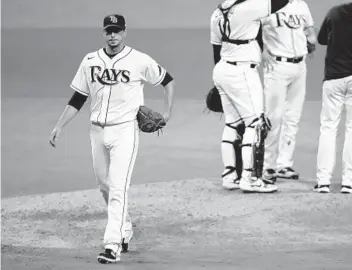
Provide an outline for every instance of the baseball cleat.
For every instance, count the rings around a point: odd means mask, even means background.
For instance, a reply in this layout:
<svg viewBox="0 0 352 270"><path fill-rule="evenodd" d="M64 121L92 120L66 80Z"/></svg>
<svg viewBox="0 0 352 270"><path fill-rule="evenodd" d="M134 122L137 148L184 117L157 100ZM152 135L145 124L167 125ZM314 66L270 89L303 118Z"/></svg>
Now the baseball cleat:
<svg viewBox="0 0 352 270"><path fill-rule="evenodd" d="M317 185L314 187L314 191L320 193L330 193L330 185Z"/></svg>
<svg viewBox="0 0 352 270"><path fill-rule="evenodd" d="M264 183L269 184L275 184L275 183L277 179L276 171L272 169L268 169L266 170L265 170L262 176L262 179Z"/></svg>
<svg viewBox="0 0 352 270"><path fill-rule="evenodd" d="M223 178L223 182L222 185L224 189L229 190L239 189L239 185L240 181L239 179L233 180L232 180L228 178L224 179Z"/></svg>
<svg viewBox="0 0 352 270"><path fill-rule="evenodd" d="M123 238L122 244L121 245L121 249L122 247L121 253L127 253L129 250L129 244L132 239L133 235L133 231L131 231L131 233L129 237L130 238Z"/></svg>
<svg viewBox="0 0 352 270"><path fill-rule="evenodd" d="M352 186L345 185L344 184L341 188L340 192L344 194L352 194Z"/></svg>
<svg viewBox="0 0 352 270"><path fill-rule="evenodd" d="M292 179L296 180L299 179L299 174L292 169L293 168L287 167L282 169L277 172L277 177L280 178L288 179Z"/></svg>
<svg viewBox="0 0 352 270"><path fill-rule="evenodd" d="M243 192L248 193L273 193L278 191L278 187L276 185L272 184L268 184L264 183L262 179L258 178L257 179L248 181L249 180L241 180L239 186L239 187Z"/></svg>
<svg viewBox="0 0 352 270"><path fill-rule="evenodd" d="M97 258L99 263L104 264L111 264L116 263L120 261L120 255L113 251L114 250L109 249L105 249L105 251L104 252L99 254Z"/></svg>

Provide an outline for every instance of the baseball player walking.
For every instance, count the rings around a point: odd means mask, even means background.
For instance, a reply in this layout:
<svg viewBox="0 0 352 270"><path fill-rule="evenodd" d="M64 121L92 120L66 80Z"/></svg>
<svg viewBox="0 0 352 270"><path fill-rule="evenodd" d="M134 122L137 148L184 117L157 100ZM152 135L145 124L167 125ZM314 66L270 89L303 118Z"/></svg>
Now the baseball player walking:
<svg viewBox="0 0 352 270"><path fill-rule="evenodd" d="M89 96L91 98L90 115L91 126L90 133L94 170L96 178L104 199L108 207L108 219L104 237L105 252L99 254L98 259L100 263L114 263L120 260L120 251L126 251L128 243L131 239L133 234L131 222L128 215L128 192L138 149L139 139L139 131L136 116L140 106L144 104L143 95L143 87L145 82L154 86L161 85L165 87L165 110L164 119L166 123L170 118L172 109L174 85L172 76L151 57L128 46L124 45L124 39L126 35L126 29L125 18L117 13L103 18L103 34L106 42L106 46L94 52L89 53L84 57L70 86L74 91L73 95L51 134L50 139L50 144L55 147L60 134L63 127L71 121L82 107Z"/></svg>
<svg viewBox="0 0 352 270"><path fill-rule="evenodd" d="M264 87L265 113L272 123L272 128L267 137L265 143L265 152L263 177L267 182L275 183L277 177L289 179L299 179L299 174L293 170L293 159L296 142L296 135L299 128L299 124L306 94L306 76L307 72L306 63L306 57L308 53L308 43L311 52L315 49L316 37L313 19L309 8L306 2L302 0L292 0L289 4L275 13L267 17L262 20L264 49L263 55L264 73Z"/></svg>
<svg viewBox="0 0 352 270"><path fill-rule="evenodd" d="M213 46L214 58L216 64L213 71L213 81L221 96L221 101L225 117L225 125L222 137L222 159L225 167L222 177L224 189L234 189L239 188L245 192L254 192L269 193L278 191L274 184L265 184L257 174L253 178L253 173L258 165L263 164L262 146L259 142L265 137L270 125L264 115L263 100L263 91L257 67L261 61L261 50L257 40L257 36L260 29L260 19L269 15L285 6L290 1L248 0L241 0L233 1L228 0L221 3L211 16L211 42ZM241 139L243 133L243 139L241 144L243 157L243 171L240 181L237 177L235 147Z"/></svg>
<svg viewBox="0 0 352 270"><path fill-rule="evenodd" d="M318 43L327 47L325 62L325 74L322 89L322 106L320 118L321 123L319 143L317 159L317 184L314 190L321 193L330 193L330 184L335 165L336 157L336 140L337 132L343 110L344 108L346 113L345 132L345 140L343 150L341 193L352 194L352 2L349 3L333 7L327 14L321 26L318 36Z"/></svg>

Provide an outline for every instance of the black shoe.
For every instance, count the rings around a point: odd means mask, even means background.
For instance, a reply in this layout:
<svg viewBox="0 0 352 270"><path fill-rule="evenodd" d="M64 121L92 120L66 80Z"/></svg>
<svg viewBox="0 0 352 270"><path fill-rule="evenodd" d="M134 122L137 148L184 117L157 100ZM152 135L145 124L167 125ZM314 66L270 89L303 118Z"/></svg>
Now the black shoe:
<svg viewBox="0 0 352 270"><path fill-rule="evenodd" d="M330 193L330 185L317 185L314 187L314 191L320 193Z"/></svg>
<svg viewBox="0 0 352 270"><path fill-rule="evenodd" d="M341 187L341 191L340 192L344 194L352 194L352 186L344 185Z"/></svg>
<svg viewBox="0 0 352 270"><path fill-rule="evenodd" d="M263 174L261 179L262 179L264 183L269 184L275 184L277 180L277 178L276 171L273 169L267 169Z"/></svg>
<svg viewBox="0 0 352 270"><path fill-rule="evenodd" d="M110 249L105 249L105 251L104 252L99 254L97 258L99 263L104 264L112 264L117 262L120 261L120 256L112 250Z"/></svg>
<svg viewBox="0 0 352 270"><path fill-rule="evenodd" d="M299 179L299 174L292 169L293 168L287 167L285 168L284 168L277 172L277 177L280 178L288 179L292 179L296 180Z"/></svg>

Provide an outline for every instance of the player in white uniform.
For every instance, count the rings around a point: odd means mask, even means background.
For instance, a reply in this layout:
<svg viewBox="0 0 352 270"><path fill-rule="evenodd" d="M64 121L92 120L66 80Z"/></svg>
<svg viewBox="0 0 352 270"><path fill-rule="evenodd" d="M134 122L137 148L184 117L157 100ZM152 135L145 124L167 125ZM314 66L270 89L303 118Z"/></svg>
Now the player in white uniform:
<svg viewBox="0 0 352 270"><path fill-rule="evenodd" d="M275 13L267 17L262 20L264 49L263 55L264 69L264 90L265 110L266 116L271 120L272 128L265 141L265 147L264 170L263 177L267 182L274 183L277 177L292 179L298 179L299 175L293 169L293 158L296 142L296 135L298 130L306 92L306 78L307 70L306 66L307 46L307 40L312 44L316 44L316 37L312 15L306 2L302 0L293 0L286 6Z"/></svg>
<svg viewBox="0 0 352 270"><path fill-rule="evenodd" d="M267 120L264 115L263 100L263 89L257 67L261 61L261 49L256 39L260 26L260 19L280 9L289 2L281 0L274 1L264 0L228 0L221 3L211 16L211 42L213 46L215 65L213 72L213 81L220 94L225 117L225 124L222 140L222 158L225 169L222 176L223 187L227 189L239 188L246 192L277 192L277 187L272 184L265 184L257 174L253 178L253 171L258 169L256 164L262 164L261 149L265 146L256 144L267 133L268 125ZM239 129L245 124L245 129L242 142L243 164L243 171L241 179L237 182L236 161L234 147L241 138ZM253 152L260 153L254 155Z"/></svg>
<svg viewBox="0 0 352 270"><path fill-rule="evenodd" d="M124 16L117 14L104 17L103 30L107 45L97 51L89 53L84 57L70 87L75 91L72 97L51 134L50 141L51 145L55 147L62 128L74 118L83 105L89 95L91 99L90 114L91 127L90 132L94 171L97 181L108 208L108 221L104 236L104 243L105 251L99 254L98 259L99 263L114 263L120 260L120 254L132 236L132 226L128 214L128 192L138 149L139 139L139 131L136 116L140 106L144 104L143 87L146 82L154 86L163 85L165 89L165 122L169 120L172 108L174 85L172 76L161 66L148 55L124 45L124 39L126 35L126 26Z"/></svg>

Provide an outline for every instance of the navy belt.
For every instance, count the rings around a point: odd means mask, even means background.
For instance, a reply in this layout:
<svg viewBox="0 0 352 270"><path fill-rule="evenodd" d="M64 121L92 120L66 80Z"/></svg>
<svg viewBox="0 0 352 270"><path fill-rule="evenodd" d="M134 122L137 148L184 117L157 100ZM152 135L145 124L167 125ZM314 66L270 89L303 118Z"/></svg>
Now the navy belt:
<svg viewBox="0 0 352 270"><path fill-rule="evenodd" d="M276 60L279 61L283 62L296 63L300 63L303 59L303 57L294 58L280 57L276 57Z"/></svg>
<svg viewBox="0 0 352 270"><path fill-rule="evenodd" d="M239 62L235 62L227 61L225 62L233 65L238 65ZM254 68L258 65L255 64L250 64L250 68Z"/></svg>

